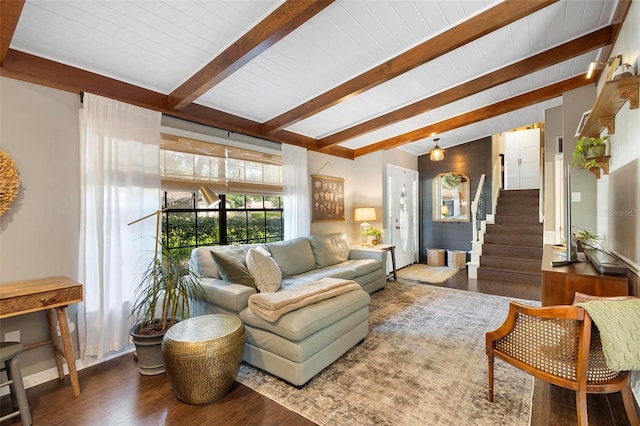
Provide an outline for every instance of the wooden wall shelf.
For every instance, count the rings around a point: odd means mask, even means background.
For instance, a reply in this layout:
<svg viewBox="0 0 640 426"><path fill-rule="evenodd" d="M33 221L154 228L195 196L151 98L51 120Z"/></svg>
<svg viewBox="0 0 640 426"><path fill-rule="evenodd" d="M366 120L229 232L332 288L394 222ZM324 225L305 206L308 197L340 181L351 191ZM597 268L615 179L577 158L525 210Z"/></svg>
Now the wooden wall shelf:
<svg viewBox="0 0 640 426"><path fill-rule="evenodd" d="M609 134L615 134L615 116L625 103L629 101L629 109L638 109L639 105L639 96L640 76L634 76L606 82L597 99L586 122L584 127L580 133L580 137L585 136L594 137L599 135L604 128L607 128Z"/></svg>
<svg viewBox="0 0 640 426"><path fill-rule="evenodd" d="M610 156L604 156L595 158L598 164L594 167L589 167L589 171L595 175L598 180L601 175L601 170L604 175L609 175L609 162Z"/></svg>

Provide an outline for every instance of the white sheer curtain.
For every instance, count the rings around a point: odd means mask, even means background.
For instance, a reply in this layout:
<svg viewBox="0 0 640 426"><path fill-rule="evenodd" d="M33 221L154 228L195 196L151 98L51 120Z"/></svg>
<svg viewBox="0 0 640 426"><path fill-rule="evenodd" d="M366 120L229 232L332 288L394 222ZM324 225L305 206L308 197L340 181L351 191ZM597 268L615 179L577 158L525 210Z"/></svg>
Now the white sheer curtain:
<svg viewBox="0 0 640 426"><path fill-rule="evenodd" d="M311 222L309 179L307 163L307 150L303 148L286 144L282 144L282 161L284 204L284 236L285 240L303 236L308 236L310 233L310 220Z"/></svg>
<svg viewBox="0 0 640 426"><path fill-rule="evenodd" d="M106 353L124 350L129 342L128 332L130 327L129 315L135 287L135 277L140 270L139 258L154 251L155 220L151 219L127 227L128 223L158 209L160 205L160 177L159 154L161 113L156 112L94 95L84 94L84 107L80 112L81 196L81 223L79 265L79 278L84 285L84 301L78 310L78 324L81 358L96 357L99 361Z"/></svg>

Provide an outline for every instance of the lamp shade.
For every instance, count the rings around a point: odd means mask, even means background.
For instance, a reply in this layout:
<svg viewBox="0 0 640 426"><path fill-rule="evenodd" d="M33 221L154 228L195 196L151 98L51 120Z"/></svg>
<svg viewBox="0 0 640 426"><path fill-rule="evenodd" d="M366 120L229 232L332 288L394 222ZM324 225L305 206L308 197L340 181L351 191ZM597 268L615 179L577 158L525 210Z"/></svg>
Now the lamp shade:
<svg viewBox="0 0 640 426"><path fill-rule="evenodd" d="M376 215L375 208L371 207L366 207L362 208L355 208L354 219L357 222L376 221Z"/></svg>
<svg viewBox="0 0 640 426"><path fill-rule="evenodd" d="M438 144L439 138L434 138L435 146L430 152L430 160L433 161L440 161L444 159L444 149L440 148Z"/></svg>
<svg viewBox="0 0 640 426"><path fill-rule="evenodd" d="M213 207L218 204L219 204L221 200L214 191L209 188L205 186L201 186L199 190L200 193L204 199L207 205L207 207Z"/></svg>

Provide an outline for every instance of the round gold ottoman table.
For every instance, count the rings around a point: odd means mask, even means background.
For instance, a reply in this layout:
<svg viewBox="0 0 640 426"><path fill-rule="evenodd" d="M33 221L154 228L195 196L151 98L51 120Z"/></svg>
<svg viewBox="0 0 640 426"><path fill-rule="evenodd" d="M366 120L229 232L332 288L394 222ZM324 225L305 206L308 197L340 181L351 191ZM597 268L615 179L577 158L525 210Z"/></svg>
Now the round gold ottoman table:
<svg viewBox="0 0 640 426"><path fill-rule="evenodd" d="M179 400L189 404L207 404L225 395L234 383L241 363L245 340L245 329L239 318L231 315L204 315L181 321L170 328L163 337L162 350L166 372L172 387Z"/></svg>

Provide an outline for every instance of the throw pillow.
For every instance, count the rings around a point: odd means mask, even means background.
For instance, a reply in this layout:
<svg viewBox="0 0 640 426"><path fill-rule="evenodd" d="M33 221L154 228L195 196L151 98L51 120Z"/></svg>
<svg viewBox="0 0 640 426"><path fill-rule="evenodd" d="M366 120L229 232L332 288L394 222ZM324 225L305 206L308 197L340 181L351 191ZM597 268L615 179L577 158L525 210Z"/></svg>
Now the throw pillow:
<svg viewBox="0 0 640 426"><path fill-rule="evenodd" d="M241 247L230 246L229 248L214 250L210 251L211 255L221 277L225 281L249 286L256 289L256 284L245 263L245 250Z"/></svg>
<svg viewBox="0 0 640 426"><path fill-rule="evenodd" d="M281 270L268 251L260 247L249 249L246 256L246 263L249 271L254 279L257 288L259 292L276 292L280 287L282 276Z"/></svg>
<svg viewBox="0 0 640 426"><path fill-rule="evenodd" d="M312 247L313 253L316 263L316 268L321 268L334 265L348 260L350 251L347 236L343 233L332 233L334 234L318 235L312 235L310 238L310 243Z"/></svg>

